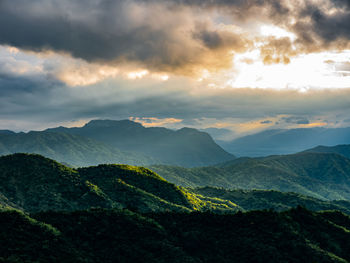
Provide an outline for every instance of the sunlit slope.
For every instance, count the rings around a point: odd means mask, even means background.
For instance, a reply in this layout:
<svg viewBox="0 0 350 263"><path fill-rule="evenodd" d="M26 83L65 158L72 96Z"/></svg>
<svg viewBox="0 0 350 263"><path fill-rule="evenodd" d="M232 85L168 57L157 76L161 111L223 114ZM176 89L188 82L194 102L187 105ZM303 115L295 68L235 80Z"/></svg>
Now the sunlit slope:
<svg viewBox="0 0 350 263"><path fill-rule="evenodd" d="M294 192L323 199L350 199L350 160L341 155L329 153L300 153L300 154L276 156L255 159L245 158L240 161L239 159L218 166L188 169L180 167L158 166L153 166L150 168L169 181L179 185L194 187L199 186L212 186L228 188L257 189L270 189L282 191Z"/></svg>
<svg viewBox="0 0 350 263"><path fill-rule="evenodd" d="M258 210L271 209L277 211L283 211L300 206L301 206L313 211L334 210L341 211L350 215L350 201L325 201L312 197L290 192L284 192L272 190L244 190L238 189L234 190L230 190L222 188L206 187L201 188L195 188L191 190L198 195L214 198L218 198L230 201L237 204L246 211L253 210Z"/></svg>
<svg viewBox="0 0 350 263"><path fill-rule="evenodd" d="M210 200L202 200L186 190L168 182L156 174L146 168L123 165L102 165L95 167L72 169L45 157L32 154L14 154L0 157L0 190L3 206L15 206L27 211L62 210L74 210L94 207L111 208L127 208L141 212L160 211L175 211L210 210L230 210L234 211L239 209L234 203L223 201L221 203L216 200L213 204Z"/></svg>

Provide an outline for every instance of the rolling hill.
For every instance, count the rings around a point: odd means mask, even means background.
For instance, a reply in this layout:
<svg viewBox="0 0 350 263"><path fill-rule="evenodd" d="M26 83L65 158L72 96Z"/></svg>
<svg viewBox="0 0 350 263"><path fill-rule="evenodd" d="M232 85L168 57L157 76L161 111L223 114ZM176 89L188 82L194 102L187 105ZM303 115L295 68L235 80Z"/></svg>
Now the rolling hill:
<svg viewBox="0 0 350 263"><path fill-rule="evenodd" d="M332 146L340 144L350 144L350 128L300 128L296 129L280 129L268 130L236 139L232 141L217 141L227 151L238 156L247 156L254 157L272 155L289 154L298 152L321 145Z"/></svg>
<svg viewBox="0 0 350 263"><path fill-rule="evenodd" d="M306 150L303 152L328 153L336 153L348 158L350 158L350 145L338 145L330 147L331 146L320 146L322 145Z"/></svg>
<svg viewBox="0 0 350 263"><path fill-rule="evenodd" d="M261 209L273 209L279 211L302 205L313 211L327 210L332 209L342 211L350 214L350 201L326 201L298 194L273 191L263 191L231 190L206 187L202 188L187 188L179 187L167 181L147 168L124 165L104 165L75 169L69 168L57 162L39 155L27 154L15 154L0 157L0 208L14 208L29 212L56 210L73 211L96 207L126 209L141 212L182 211L212 211L216 213L223 213Z"/></svg>
<svg viewBox="0 0 350 263"><path fill-rule="evenodd" d="M275 211L283 211L300 206L301 206L313 211L332 210L338 210L350 215L350 201L323 201L319 199L295 193L270 190L247 190L237 189L231 190L222 188L206 187L196 188L190 190L199 196L204 196L214 198L219 198L223 200L227 200L237 204L246 211L271 209Z"/></svg>
<svg viewBox="0 0 350 263"><path fill-rule="evenodd" d="M211 201L209 196L205 201L197 197L194 193L170 183L146 168L123 165L101 165L93 167L75 169L69 168L57 162L39 155L29 154L14 154L0 157L0 203L2 207L16 207L28 212L51 210L61 210L70 211L86 209L93 207L110 208L126 208L141 212L162 211L199 211L203 210L228 211L237 211L241 208L231 202L215 198Z"/></svg>
<svg viewBox="0 0 350 263"><path fill-rule="evenodd" d="M338 211L350 214L350 201L326 201L298 194L263 190L231 190L208 187L190 189L174 185L147 168L113 164L73 169L40 155L19 153L0 157L0 262L10 263L19 262L144 262L204 263L209 262L346 262L350 262L350 217ZM302 153L288 156L274 156L258 159L246 158L207 168L209 174L214 171L242 171L243 166L255 164L254 169L272 166L276 169L287 169L290 176L313 179L331 184L341 183L346 186L348 179L346 166L350 160L338 154ZM186 170L200 171L205 168L180 168ZM327 210L333 211L311 212L300 205L314 211ZM326 172L319 174L316 168ZM248 211L258 209L264 211Z"/></svg>
<svg viewBox="0 0 350 263"><path fill-rule="evenodd" d="M341 155L329 153L299 153L299 154L276 156L271 156L263 158L247 158L237 159L217 166L193 168L186 168L170 166L151 166L150 168L169 181L182 186L191 187L211 186L235 189L239 188L244 189L261 189L276 190L286 192L294 192L326 200L330 200L341 199L350 200L350 160Z"/></svg>
<svg viewBox="0 0 350 263"><path fill-rule="evenodd" d="M218 145L214 141L209 134L190 128L183 128L177 131L159 127L146 128L139 123L127 120L116 121L112 120L93 120L82 127L69 128L61 127L49 129L46 132L59 132L87 137L123 151L134 152L151 157L159 161L158 163L184 166L189 167L210 165L234 159L234 156L226 152Z"/></svg>

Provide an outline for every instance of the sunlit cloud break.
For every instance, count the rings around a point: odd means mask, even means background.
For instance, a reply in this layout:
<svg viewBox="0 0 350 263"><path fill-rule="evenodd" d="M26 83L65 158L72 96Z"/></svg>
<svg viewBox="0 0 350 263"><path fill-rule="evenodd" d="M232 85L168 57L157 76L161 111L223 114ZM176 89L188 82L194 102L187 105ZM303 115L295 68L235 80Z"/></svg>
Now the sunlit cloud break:
<svg viewBox="0 0 350 263"><path fill-rule="evenodd" d="M32 127L43 127L45 122L52 124L68 123L73 119L77 121L101 118L123 119L131 117L147 126L157 125L177 128L184 126L207 128L212 125L224 124L237 135L261 130L295 125L316 126L346 126L350 108L350 32L349 28L350 8L348 1L325 0L240 1L220 0L123 0L119 1L99 0L76 1L64 0L2 0L0 6L0 119L17 129ZM296 124L278 122L279 116L294 116L307 119L310 123Z"/></svg>

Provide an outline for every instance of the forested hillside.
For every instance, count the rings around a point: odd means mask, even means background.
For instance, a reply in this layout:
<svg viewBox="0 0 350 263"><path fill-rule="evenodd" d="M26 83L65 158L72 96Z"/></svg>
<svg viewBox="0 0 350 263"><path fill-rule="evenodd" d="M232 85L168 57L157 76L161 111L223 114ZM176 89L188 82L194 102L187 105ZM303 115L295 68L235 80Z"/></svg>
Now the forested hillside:
<svg viewBox="0 0 350 263"><path fill-rule="evenodd" d="M188 168L169 166L151 166L150 168L169 181L179 185L190 187L207 186L211 186L235 189L239 188L244 189L262 189L277 190L287 192L294 192L326 200L343 199L350 200L350 160L343 156L332 153L300 153L292 155L271 156L263 158L244 158L238 159L215 166L195 168Z"/></svg>
<svg viewBox="0 0 350 263"><path fill-rule="evenodd" d="M258 211L225 215L220 215L209 213L155 213L142 215L125 210L98 210L67 212L44 212L27 216L21 212L10 210L0 210L0 262L140 262L182 262L195 263L216 262L220 263L233 262L293 262L297 263L322 262L350 262L350 217L338 212L313 213L300 207L280 213L269 211Z"/></svg>

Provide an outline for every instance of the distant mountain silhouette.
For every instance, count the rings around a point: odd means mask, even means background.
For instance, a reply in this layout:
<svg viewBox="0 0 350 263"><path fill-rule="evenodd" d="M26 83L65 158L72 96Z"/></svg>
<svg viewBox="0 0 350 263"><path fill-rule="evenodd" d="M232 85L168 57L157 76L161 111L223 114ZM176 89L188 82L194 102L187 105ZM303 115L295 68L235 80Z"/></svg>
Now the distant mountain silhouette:
<svg viewBox="0 0 350 263"><path fill-rule="evenodd" d="M123 151L139 153L153 158L160 161L160 163L185 166L188 167L210 165L234 159L235 157L225 151L213 141L209 134L190 128L183 128L176 131L160 127L155 127L147 128L138 123L127 120L116 121L112 120L93 120L82 127L69 128L61 127L46 130L52 132L60 132L87 137L101 142L107 145Z"/></svg>
<svg viewBox="0 0 350 263"><path fill-rule="evenodd" d="M320 145L332 146L340 144L350 144L350 128L301 128L297 129L280 129L268 130L236 139L232 141L217 141L225 150L238 156L249 156L253 157L280 154L287 154L299 152L304 150L310 148Z"/></svg>
<svg viewBox="0 0 350 263"><path fill-rule="evenodd" d="M76 135L57 132L44 132L12 133L0 134L0 155L22 152L29 153L37 153L64 163L74 166L83 166L96 165L102 163L122 163L134 165L142 165L155 163L159 163L159 161L141 154L124 152L92 139Z"/></svg>
<svg viewBox="0 0 350 263"><path fill-rule="evenodd" d="M9 134L15 134L15 132L8 130L0 130L0 135L3 135L6 134L4 135Z"/></svg>
<svg viewBox="0 0 350 263"><path fill-rule="evenodd" d="M339 154L348 158L350 158L350 145L338 145L334 146L318 146L314 148L303 151L306 152L311 152L328 153L335 153Z"/></svg>

